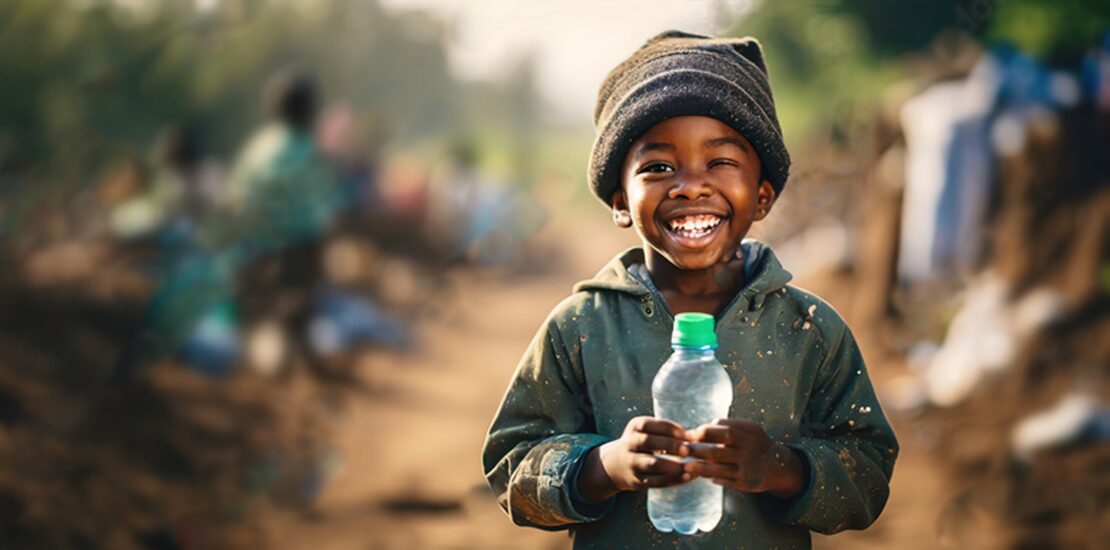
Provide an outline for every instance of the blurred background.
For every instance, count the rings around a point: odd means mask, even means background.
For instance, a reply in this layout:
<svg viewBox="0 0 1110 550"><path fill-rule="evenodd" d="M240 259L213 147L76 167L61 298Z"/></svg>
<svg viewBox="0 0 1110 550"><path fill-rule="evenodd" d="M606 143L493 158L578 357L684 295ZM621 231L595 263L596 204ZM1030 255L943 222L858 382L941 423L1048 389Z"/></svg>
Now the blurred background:
<svg viewBox="0 0 1110 550"><path fill-rule="evenodd" d="M485 431L520 355L550 308L636 238L614 226L584 184L594 95L605 73L652 35L667 29L761 38L794 168L787 190L753 235L772 244L799 284L826 298L850 321L902 446L886 511L870 530L814 538L818 548L1093 548L1110 537L1110 417L1106 379L1110 353L1110 6L1104 0L816 0L812 1L698 0L524 2L519 0L4 0L0 19L0 548L241 548L567 548L567 535L513 527L485 487L479 457Z"/></svg>

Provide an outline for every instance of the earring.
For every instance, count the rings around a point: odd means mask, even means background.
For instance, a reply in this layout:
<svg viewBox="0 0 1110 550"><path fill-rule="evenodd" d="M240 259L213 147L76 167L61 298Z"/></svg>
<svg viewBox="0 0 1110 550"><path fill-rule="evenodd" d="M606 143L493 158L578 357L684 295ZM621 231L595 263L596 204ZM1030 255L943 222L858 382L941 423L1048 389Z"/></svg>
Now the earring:
<svg viewBox="0 0 1110 550"><path fill-rule="evenodd" d="M620 226L624 227L630 224L631 220L628 212L620 211L613 211L613 217L614 223Z"/></svg>

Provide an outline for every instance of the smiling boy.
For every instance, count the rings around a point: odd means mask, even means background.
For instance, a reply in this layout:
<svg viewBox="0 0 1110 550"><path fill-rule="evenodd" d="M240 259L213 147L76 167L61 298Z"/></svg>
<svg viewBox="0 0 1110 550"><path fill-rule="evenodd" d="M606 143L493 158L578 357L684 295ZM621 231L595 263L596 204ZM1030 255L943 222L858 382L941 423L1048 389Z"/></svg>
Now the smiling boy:
<svg viewBox="0 0 1110 550"><path fill-rule="evenodd" d="M760 48L754 39L714 39L670 30L654 38L613 71L602 85L594 118L599 133L592 152L589 177L592 190L611 209L616 226L635 229L644 244L619 255L554 309L522 358L491 427L483 454L486 479L515 523L547 529L571 529L576 547L673 548L676 543L709 548L809 548L811 530L827 533L870 526L884 507L899 446L876 398L860 353L848 328L832 308L813 295L787 284L791 278L767 246L744 238L753 223L766 217L786 182L789 165ZM729 417L708 425L684 427L652 416L651 381L669 354L674 314L689 311L714 313L719 344L717 354L735 386ZM691 537L655 531L646 516L646 489L683 483L703 476L725 486L725 515L714 530ZM685 462L670 460L659 454L684 456Z"/></svg>

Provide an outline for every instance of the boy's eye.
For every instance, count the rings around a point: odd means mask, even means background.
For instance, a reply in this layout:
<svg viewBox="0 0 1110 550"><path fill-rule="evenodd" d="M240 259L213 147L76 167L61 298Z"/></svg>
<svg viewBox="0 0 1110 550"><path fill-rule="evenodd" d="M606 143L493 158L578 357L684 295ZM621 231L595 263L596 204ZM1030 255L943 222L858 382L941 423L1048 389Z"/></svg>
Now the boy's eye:
<svg viewBox="0 0 1110 550"><path fill-rule="evenodd" d="M721 166L731 166L733 167L738 166L738 163L730 159L715 159L708 164L710 168Z"/></svg>
<svg viewBox="0 0 1110 550"><path fill-rule="evenodd" d="M642 167L637 173L663 173L673 171L673 167L661 162L657 162L648 164Z"/></svg>

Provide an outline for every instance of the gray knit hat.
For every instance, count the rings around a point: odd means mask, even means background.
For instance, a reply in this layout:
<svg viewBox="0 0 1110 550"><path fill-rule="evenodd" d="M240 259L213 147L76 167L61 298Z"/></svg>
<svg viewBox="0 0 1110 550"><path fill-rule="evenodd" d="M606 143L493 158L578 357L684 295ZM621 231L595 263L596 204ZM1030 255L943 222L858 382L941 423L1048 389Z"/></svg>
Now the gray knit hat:
<svg viewBox="0 0 1110 550"><path fill-rule="evenodd" d="M588 173L588 182L596 196L608 205L621 184L621 172L627 151L631 144L653 126L669 118L690 115L709 116L727 124L741 134L753 145L761 160L763 177L770 181L777 194L781 193L788 176L790 160L776 115L769 81L760 45L754 38L714 38L672 30L655 36L608 75L600 88L594 114L594 122L597 135L592 149Z"/></svg>

